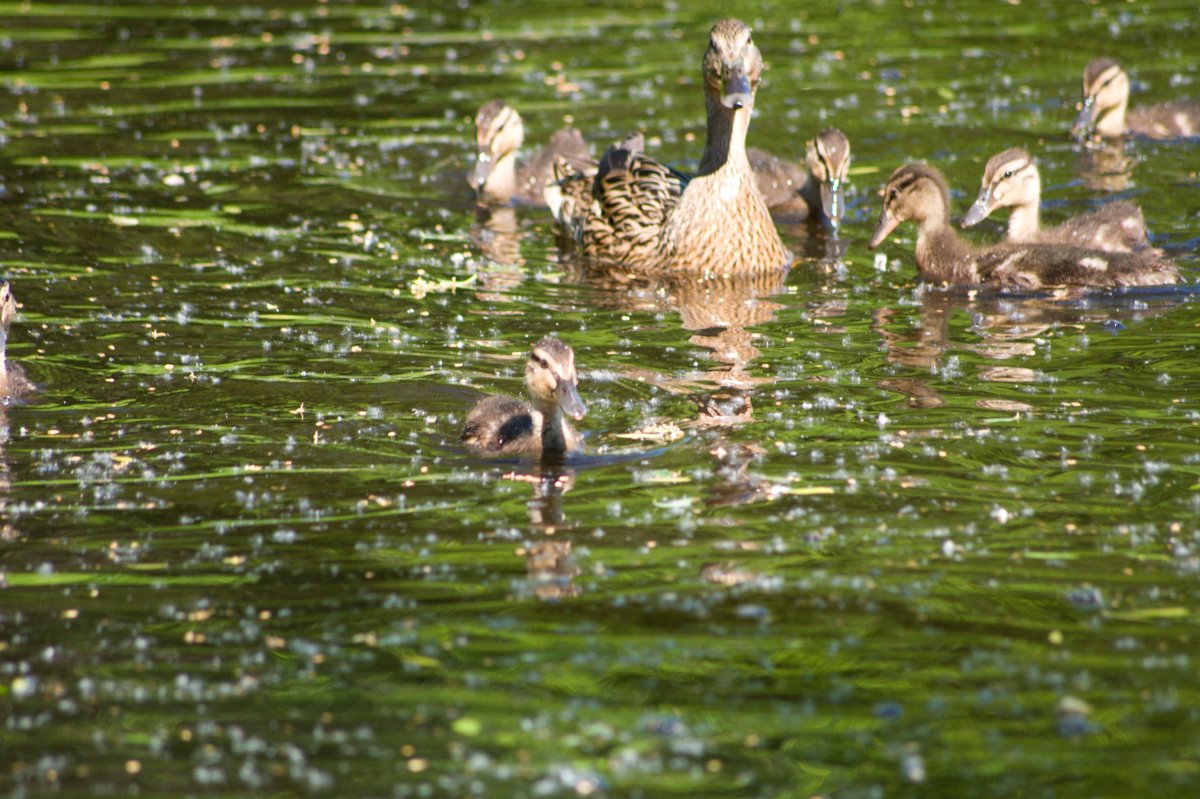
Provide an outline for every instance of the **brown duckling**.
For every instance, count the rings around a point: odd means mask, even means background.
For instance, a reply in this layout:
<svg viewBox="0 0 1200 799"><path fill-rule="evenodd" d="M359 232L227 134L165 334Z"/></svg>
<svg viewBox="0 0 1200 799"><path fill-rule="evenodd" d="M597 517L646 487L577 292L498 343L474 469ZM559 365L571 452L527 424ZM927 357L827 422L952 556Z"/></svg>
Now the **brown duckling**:
<svg viewBox="0 0 1200 799"><path fill-rule="evenodd" d="M785 269L792 261L756 188L744 145L764 62L747 25L728 18L713 25L702 68L707 111L706 145L697 176L689 180L641 153L626 152L622 158L608 158L611 167L592 183L590 203L579 190L582 176L564 176L576 186L561 186L560 196L576 200L558 205L556 217L584 256L642 270L659 271L698 271L710 274L751 273Z"/></svg>
<svg viewBox="0 0 1200 799"><path fill-rule="evenodd" d="M532 402L504 396L489 396L479 401L470 411L460 440L467 446L485 454L535 456L560 455L582 450L583 439L567 419L579 420L586 414L586 407L577 393L577 376L573 350L554 336L548 336L533 344L525 371L525 383Z"/></svg>
<svg viewBox="0 0 1200 799"><path fill-rule="evenodd" d="M839 227L845 211L844 190L851 158L849 141L845 134L837 128L828 128L807 143L806 162L807 172L797 164L785 161L759 148L749 148L747 152L757 187L773 216L791 221L814 220L824 218L835 231Z"/></svg>
<svg viewBox="0 0 1200 799"><path fill-rule="evenodd" d="M8 363L6 355L6 347L9 328L17 312L17 303L12 293L10 284L6 280L0 279L0 401L6 403L23 395L33 389L33 385L27 378L23 369L17 364Z"/></svg>
<svg viewBox="0 0 1200 799"><path fill-rule="evenodd" d="M492 100L482 106L476 116L477 157L468 180L481 202L495 204L505 203L515 200L529 204L543 204L543 187L552 180L555 158L562 158L582 166L591 163L590 151L581 134L574 128L563 128L554 133L547 147L540 149L529 162L518 166L517 153L524 140L523 120L516 110L500 100Z"/></svg>
<svg viewBox="0 0 1200 799"><path fill-rule="evenodd" d="M877 248L902 221L911 220L917 223L916 263L921 277L926 281L959 286L989 286L1003 289L1032 290L1057 286L1088 286L1105 287L1175 284L1180 277L1176 267L1153 248L1122 254L1061 244L1028 244L1006 243L980 249L961 239L951 225L949 215L950 201L948 188L942 175L930 165L915 163L900 167L891 176L884 190L884 203L878 224L868 246L872 249Z"/></svg>
<svg viewBox="0 0 1200 799"><path fill-rule="evenodd" d="M1110 58L1097 58L1088 63L1083 74L1083 103L1079 114L1072 128L1072 135L1081 140L1093 135L1103 138L1118 138L1128 133L1153 139L1167 139L1200 136L1200 101L1177 101L1148 106L1139 106L1127 111L1130 87L1129 76L1116 61Z"/></svg>
<svg viewBox="0 0 1200 799"><path fill-rule="evenodd" d="M1151 247L1141 209L1131 202L1120 200L1107 203L1094 211L1074 217L1053 228L1045 229L1040 228L1039 215L1041 184L1039 170L1032 157L1022 148L1011 148L992 157L986 164L978 197L960 223L965 228L977 224L998 208L1011 208L1007 236L1008 242L1067 244L1116 252L1125 252Z"/></svg>

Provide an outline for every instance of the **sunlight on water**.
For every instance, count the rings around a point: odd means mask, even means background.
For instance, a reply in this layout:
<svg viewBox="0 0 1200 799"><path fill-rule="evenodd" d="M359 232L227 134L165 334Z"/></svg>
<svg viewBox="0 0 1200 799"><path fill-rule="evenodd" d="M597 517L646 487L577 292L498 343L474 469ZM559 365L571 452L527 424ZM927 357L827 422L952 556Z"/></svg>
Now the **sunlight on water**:
<svg viewBox="0 0 1200 799"><path fill-rule="evenodd" d="M1117 57L1133 75L1134 103L1200 96L1193 70L1197 22L1193 4L881 3L797 7L503 3L1 3L0 78L10 100L1 114L0 252L19 310L6 345L36 389L0 409L0 790L7 795L654 796L1194 796L1200 775L1195 647L1200 545L1200 372L1196 365L1197 143L1166 140L1084 149L1069 139L1084 63L1098 55ZM781 227L798 260L789 275L709 281L589 271L562 255L547 211L527 206L476 209L469 185L477 107L498 96L522 111L528 152L566 122L584 132L595 155L633 129L664 163L694 171L705 139L699 60L715 16L746 19L767 63L749 143L802 163L807 139L836 124L854 146L840 238L803 223ZM938 292L917 283L911 226L869 252L882 184L902 162L927 159L948 176L956 222L974 199L988 157L1019 145L1038 158L1047 226L1117 197L1141 204L1153 241L1180 265L1182 287L1030 296ZM552 332L575 350L587 452L556 463L477 457L457 441L472 404L486 393L521 394L529 344ZM1002 210L964 235L978 243L998 240L1008 217Z"/></svg>

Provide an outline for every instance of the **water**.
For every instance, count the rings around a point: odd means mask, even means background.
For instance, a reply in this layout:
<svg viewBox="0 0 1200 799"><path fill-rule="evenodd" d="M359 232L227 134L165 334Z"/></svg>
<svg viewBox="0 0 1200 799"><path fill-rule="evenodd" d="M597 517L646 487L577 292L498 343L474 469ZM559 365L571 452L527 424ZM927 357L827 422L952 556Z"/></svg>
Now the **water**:
<svg viewBox="0 0 1200 799"><path fill-rule="evenodd" d="M1199 190L1195 144L1139 142L1089 155L1068 140L1083 64L1097 54L1119 57L1134 75L1135 102L1197 95L1193 4L913 3L606 8L582 3L403 4L281 3L1 4L4 157L0 252L22 308L8 350L41 389L4 413L0 628L0 787L7 795L660 796L1194 796L1200 782L1196 653L1200 384L1193 342L1200 315L1191 289L1053 299L951 296L917 289L910 227L885 244L882 271L866 248L886 175L905 160L925 158L945 170L963 214L990 154L1026 146L1041 162L1047 224L1115 195L1141 202L1153 235L1195 284ZM836 123L850 135L855 157L841 260L819 231L788 230L798 263L784 282L696 285L587 280L559 257L545 212L529 208L479 224L464 180L476 107L496 95L519 107L534 144L569 117L598 147L639 127L657 156L684 169L696 163L704 130L697 69L709 24L726 13L750 21L768 64L750 141L794 159L817 128ZM577 351L591 456L563 470L478 460L456 445L467 409L484 392L518 392L527 344L555 331ZM635 441L621 435L669 422L683 438ZM971 237L993 240L1002 222L987 221Z"/></svg>

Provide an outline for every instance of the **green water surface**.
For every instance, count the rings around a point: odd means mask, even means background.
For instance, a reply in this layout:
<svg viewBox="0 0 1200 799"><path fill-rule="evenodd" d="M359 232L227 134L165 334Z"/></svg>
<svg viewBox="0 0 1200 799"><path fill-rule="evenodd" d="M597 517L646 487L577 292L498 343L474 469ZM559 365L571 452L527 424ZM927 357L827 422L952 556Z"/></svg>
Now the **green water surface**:
<svg viewBox="0 0 1200 799"><path fill-rule="evenodd" d="M7 348L39 390L0 413L0 787L5 796L737 797L1192 797L1200 795L1200 310L1192 295L1200 270L1200 144L1134 141L1090 152L1068 139L1084 63L1109 54L1129 67L1138 101L1199 96L1195 2L592 3L588 2L130 2L0 2L0 264L22 306ZM655 156L685 171L697 164L705 128L698 67L712 21L730 14L749 22L767 63L750 142L796 160L815 131L836 123L855 148L847 223L838 243L814 227L785 231L798 262L784 280L705 285L595 279L561 258L545 209L513 208L481 221L466 183L476 107L499 96L521 109L532 145L569 120L597 147L639 128ZM1048 224L1118 196L1141 203L1154 238L1185 274L1183 289L1059 298L971 296L919 289L910 225L869 253L880 185L898 164L922 158L944 169L963 214L989 155L1018 145L1038 156ZM468 408L483 392L519 393L528 344L553 331L575 348L591 455L565 469L474 459L456 441ZM622 435L669 422L684 434L676 440L635 440ZM969 234L980 243L1001 236L1003 215Z"/></svg>

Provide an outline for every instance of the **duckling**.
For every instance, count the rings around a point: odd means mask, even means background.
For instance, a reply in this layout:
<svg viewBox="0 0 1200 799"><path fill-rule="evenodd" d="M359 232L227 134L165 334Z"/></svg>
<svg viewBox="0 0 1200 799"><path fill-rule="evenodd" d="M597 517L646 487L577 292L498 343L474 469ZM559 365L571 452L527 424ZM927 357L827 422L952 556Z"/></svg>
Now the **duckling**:
<svg viewBox="0 0 1200 799"><path fill-rule="evenodd" d="M6 351L7 338L10 326L17 313L17 303L12 293L10 284L6 280L0 279L0 401L7 402L29 392L33 387L21 366L7 362Z"/></svg>
<svg viewBox="0 0 1200 799"><path fill-rule="evenodd" d="M579 186L582 176L564 175L563 179L577 185L560 187L559 195L573 200L558 204L556 218L584 256L646 271L699 271L710 274L747 273L784 270L792 261L756 188L745 149L745 142L763 64L761 54L753 42L748 26L729 18L714 24L702 68L707 111L707 135L698 175L689 180L645 155L626 151L621 158L607 158L611 168L592 182L590 202Z"/></svg>
<svg viewBox="0 0 1200 799"><path fill-rule="evenodd" d="M1108 58L1097 58L1088 63L1083 74L1083 104L1072 128L1072 134L1081 141L1094 135L1103 138L1118 138L1128 133L1153 139L1166 139L1196 136L1200 135L1200 103L1193 101L1177 101L1148 106L1139 106L1127 111L1130 87L1129 76L1114 59Z"/></svg>
<svg viewBox="0 0 1200 799"><path fill-rule="evenodd" d="M526 402L512 397L492 396L480 400L470 411L460 440L467 446L483 453L495 455L557 456L581 450L583 446L582 436L572 427L567 417L578 421L586 414L586 407L577 393L577 376L573 350L554 336L546 336L533 345L525 368L525 385L533 402Z"/></svg>
<svg viewBox="0 0 1200 799"><path fill-rule="evenodd" d="M1147 248L1150 244L1142 211L1133 203L1121 200L1107 203L1095 211L1072 218L1054 228L1041 229L1039 221L1040 191L1041 187L1038 167L1030 155L1022 148L1011 148L992 157L986 164L978 197L960 223L965 228L977 224L997 208L1007 207L1012 209L1008 224L1007 241L1014 242L1066 244L1115 252L1125 252Z"/></svg>
<svg viewBox="0 0 1200 799"><path fill-rule="evenodd" d="M1027 291L1056 286L1089 286L1106 287L1173 284L1181 278L1175 266L1152 249L1126 253L1114 253L1062 244L1027 244L1005 243L982 249L975 248L959 237L950 224L949 213L950 201L948 188L942 175L934 168L925 164L909 164L896 169L884 190L884 203L878 224L868 245L872 249L877 248L902 221L913 220L918 224L916 259L919 275L927 281L958 286L986 286Z"/></svg>
<svg viewBox="0 0 1200 799"><path fill-rule="evenodd" d="M553 134L548 146L538 151L528 163L518 166L516 162L517 153L524 140L523 120L516 110L500 100L493 100L481 106L476 117L477 158L468 180L481 202L489 204L501 204L514 200L529 204L541 204L543 188L552 179L554 160L560 158L583 165L591 162L590 151L581 134L574 128L563 128Z"/></svg>
<svg viewBox="0 0 1200 799"><path fill-rule="evenodd" d="M775 217L795 221L815 220L823 217L836 232L840 225L845 209L843 186L846 180L851 158L849 141L845 134L837 128L829 128L819 133L814 139L807 142L806 160L808 172L796 164L781 159L761 149L750 147L747 151L758 189L770 211Z"/></svg>

